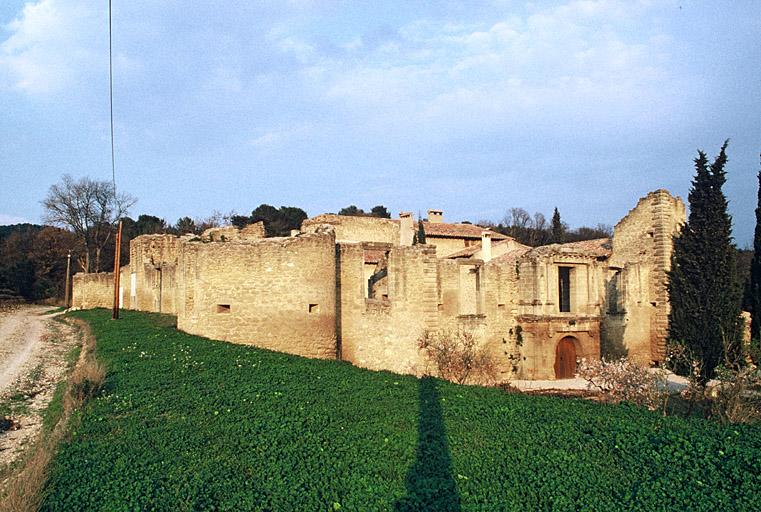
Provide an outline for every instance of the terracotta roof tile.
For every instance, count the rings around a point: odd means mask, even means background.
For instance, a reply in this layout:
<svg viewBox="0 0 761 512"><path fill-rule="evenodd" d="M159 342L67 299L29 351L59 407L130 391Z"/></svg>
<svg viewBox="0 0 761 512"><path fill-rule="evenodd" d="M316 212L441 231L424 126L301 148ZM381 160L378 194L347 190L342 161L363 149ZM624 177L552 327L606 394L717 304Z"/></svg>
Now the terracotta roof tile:
<svg viewBox="0 0 761 512"><path fill-rule="evenodd" d="M483 231L491 231L493 240L503 240L509 238L506 236L486 228L471 224L466 224L434 223L423 221L424 229L426 236L460 238L480 239ZM415 223L416 230L419 223Z"/></svg>
<svg viewBox="0 0 761 512"><path fill-rule="evenodd" d="M598 257L602 258L611 256L612 251L611 238L596 239L560 244L555 244L537 247L533 252L538 255L547 255L555 253L562 254L575 254L592 257Z"/></svg>
<svg viewBox="0 0 761 512"><path fill-rule="evenodd" d="M611 238L600 238L602 239L597 239L561 244L560 247L562 251L566 251L582 253L597 257L610 256L612 251Z"/></svg>
<svg viewBox="0 0 761 512"><path fill-rule="evenodd" d="M446 258L456 258L471 257L477 252L481 250L481 242L477 242L477 243L451 254L447 255ZM492 244L493 247L501 244L510 242L513 239L509 237L505 237L504 239Z"/></svg>
<svg viewBox="0 0 761 512"><path fill-rule="evenodd" d="M527 246L520 246L492 259L491 261L508 262L514 261L518 259L534 248Z"/></svg>

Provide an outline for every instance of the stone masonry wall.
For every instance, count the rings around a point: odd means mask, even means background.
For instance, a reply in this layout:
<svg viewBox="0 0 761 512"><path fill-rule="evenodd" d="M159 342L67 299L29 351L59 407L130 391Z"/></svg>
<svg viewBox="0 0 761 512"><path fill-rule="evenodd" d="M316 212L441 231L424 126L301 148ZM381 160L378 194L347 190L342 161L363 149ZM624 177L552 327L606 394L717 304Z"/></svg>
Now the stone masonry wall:
<svg viewBox="0 0 761 512"><path fill-rule="evenodd" d="M392 247L388 255L388 300L365 299L363 284L363 243L341 243L336 250L340 276L336 284L340 291L339 319L341 358L359 366L374 369L382 369L405 373L420 373L425 365L417 341L426 329L435 330L437 326L437 280L435 248L423 245Z"/></svg>
<svg viewBox="0 0 761 512"><path fill-rule="evenodd" d="M254 241L212 242L185 241L181 243L178 257L177 290L180 303L178 310L178 329L215 339L255 345L259 347L315 358L333 358L337 357L335 306L335 238L331 227L314 233L285 238L270 238Z"/></svg>
<svg viewBox="0 0 761 512"><path fill-rule="evenodd" d="M664 357L665 343L668 333L668 316L670 308L666 285L672 250L672 237L685 221L685 207L681 199L673 197L666 190L657 190L642 198L634 209L615 226L613 240L613 251L609 261L611 270L608 274L609 283L614 278L617 286L615 291L620 307L611 309L610 304L606 304L606 315L603 321L603 346L621 347L627 356L643 364L660 361Z"/></svg>
<svg viewBox="0 0 761 512"><path fill-rule="evenodd" d="M113 272L89 273L80 273L82 272L73 275L72 300L72 308L86 309L102 307L103 308L110 308L113 306L114 290L114 277Z"/></svg>
<svg viewBox="0 0 761 512"><path fill-rule="evenodd" d="M372 242L388 243L398 245L400 240L400 226L398 221L372 217L348 216L342 216L331 214L324 214L313 218L303 221L301 230L306 233L312 233L322 225L326 224L334 227L337 241Z"/></svg>
<svg viewBox="0 0 761 512"><path fill-rule="evenodd" d="M130 309L177 314L176 279L175 274L176 270L178 250L181 239L173 235L162 235L143 235L130 240L130 273L129 280L122 283L129 292L129 297L125 299L125 303Z"/></svg>
<svg viewBox="0 0 761 512"><path fill-rule="evenodd" d="M114 276L113 272L90 273L80 273L74 274L72 281L72 307L76 309L105 308L112 308L114 300ZM120 283L120 307L124 308L126 306L129 274L129 267L125 265L121 268Z"/></svg>

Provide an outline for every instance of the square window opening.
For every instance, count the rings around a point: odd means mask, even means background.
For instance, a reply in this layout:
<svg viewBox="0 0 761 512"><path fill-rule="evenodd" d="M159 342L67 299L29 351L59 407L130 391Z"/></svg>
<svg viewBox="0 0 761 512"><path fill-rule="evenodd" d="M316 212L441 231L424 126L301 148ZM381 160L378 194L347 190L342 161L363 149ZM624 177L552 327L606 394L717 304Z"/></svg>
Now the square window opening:
<svg viewBox="0 0 761 512"><path fill-rule="evenodd" d="M231 305L229 304L217 304L216 307L216 313L223 314L229 314L231 311Z"/></svg>

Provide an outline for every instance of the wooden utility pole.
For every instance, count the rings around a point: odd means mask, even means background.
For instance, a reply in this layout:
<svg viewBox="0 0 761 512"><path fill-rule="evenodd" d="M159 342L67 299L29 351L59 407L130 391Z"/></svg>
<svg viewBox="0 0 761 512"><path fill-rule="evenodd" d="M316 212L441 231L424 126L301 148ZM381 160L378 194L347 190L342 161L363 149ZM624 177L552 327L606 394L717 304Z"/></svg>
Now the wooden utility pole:
<svg viewBox="0 0 761 512"><path fill-rule="evenodd" d="M114 298L112 319L119 319L119 310L120 306L119 302L120 296L119 290L120 286L120 253L122 229L122 222L120 219L115 239L115 243L114 274Z"/></svg>
<svg viewBox="0 0 761 512"><path fill-rule="evenodd" d="M66 277L65 286L65 302L64 307L68 309L70 306L70 298L71 282L70 269L71 257L71 253L69 250L67 257Z"/></svg>

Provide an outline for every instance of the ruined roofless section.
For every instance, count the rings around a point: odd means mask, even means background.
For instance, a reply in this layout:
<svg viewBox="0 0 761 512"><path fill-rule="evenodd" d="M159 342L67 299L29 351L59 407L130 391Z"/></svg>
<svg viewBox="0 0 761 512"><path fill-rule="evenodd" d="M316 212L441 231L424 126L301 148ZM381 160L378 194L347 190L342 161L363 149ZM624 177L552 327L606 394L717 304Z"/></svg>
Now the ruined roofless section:
<svg viewBox="0 0 761 512"><path fill-rule="evenodd" d="M303 231L286 238L263 238L263 225L244 228L214 228L201 236L143 235L130 242L130 264L122 268L121 305L126 308L176 314L179 328L193 334L316 358L339 358L364 367L419 374L431 371L430 363L421 354L417 342L424 331L470 332L490 350L501 378L552 379L572 376L578 358L627 356L644 364L658 363L663 357L669 307L665 284L671 256L671 238L685 220L685 204L662 189L646 195L616 226L612 238L530 248L479 226L445 223L442 215L428 215L433 221L425 222L426 244L411 243L419 226L408 213L401 220L323 215L304 221ZM78 307L111 307L113 274L77 274L74 279L74 305Z"/></svg>

